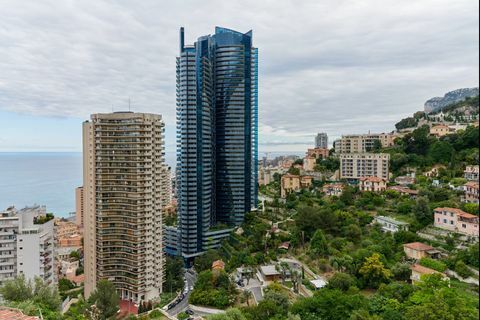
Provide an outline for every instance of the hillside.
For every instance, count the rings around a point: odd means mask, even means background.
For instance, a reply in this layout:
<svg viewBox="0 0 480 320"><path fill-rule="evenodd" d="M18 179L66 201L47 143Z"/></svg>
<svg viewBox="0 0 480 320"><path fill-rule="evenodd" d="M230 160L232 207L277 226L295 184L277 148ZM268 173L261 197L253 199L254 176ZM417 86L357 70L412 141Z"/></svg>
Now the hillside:
<svg viewBox="0 0 480 320"><path fill-rule="evenodd" d="M429 113L435 111L440 110L447 106L464 100L469 97L478 96L479 94L479 90L478 86L473 88L463 88L448 92L442 97L435 97L430 99L425 102L424 107L424 112Z"/></svg>

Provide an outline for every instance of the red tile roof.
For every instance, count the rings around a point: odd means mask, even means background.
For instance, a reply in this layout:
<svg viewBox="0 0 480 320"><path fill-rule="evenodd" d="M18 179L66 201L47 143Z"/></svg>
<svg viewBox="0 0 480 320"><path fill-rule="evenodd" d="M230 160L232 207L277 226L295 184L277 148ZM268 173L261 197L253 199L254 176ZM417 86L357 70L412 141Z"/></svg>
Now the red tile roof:
<svg viewBox="0 0 480 320"><path fill-rule="evenodd" d="M386 181L386 179L378 177L372 176L368 177L362 177L361 176L360 181L379 182Z"/></svg>
<svg viewBox="0 0 480 320"><path fill-rule="evenodd" d="M434 209L435 212L440 211L452 212L460 216L467 218L473 218L478 217L475 215L467 213L460 209L454 208L444 207L440 207Z"/></svg>
<svg viewBox="0 0 480 320"><path fill-rule="evenodd" d="M223 270L225 267L225 263L221 260L217 260L212 263L212 269L215 270Z"/></svg>
<svg viewBox="0 0 480 320"><path fill-rule="evenodd" d="M6 307L0 306L0 319L5 320L39 320L40 318L36 316L28 316L23 314L20 310Z"/></svg>
<svg viewBox="0 0 480 320"><path fill-rule="evenodd" d="M479 189L479 183L474 181L469 181L471 182L467 182L464 186L465 186L473 188Z"/></svg>
<svg viewBox="0 0 480 320"><path fill-rule="evenodd" d="M404 244L404 248L405 247L418 251L428 251L434 249L434 248L426 244L419 242L412 242L414 243L410 243Z"/></svg>
<svg viewBox="0 0 480 320"><path fill-rule="evenodd" d="M411 270L421 274L439 274L441 273L437 271L420 265L419 264L415 264L411 266Z"/></svg>

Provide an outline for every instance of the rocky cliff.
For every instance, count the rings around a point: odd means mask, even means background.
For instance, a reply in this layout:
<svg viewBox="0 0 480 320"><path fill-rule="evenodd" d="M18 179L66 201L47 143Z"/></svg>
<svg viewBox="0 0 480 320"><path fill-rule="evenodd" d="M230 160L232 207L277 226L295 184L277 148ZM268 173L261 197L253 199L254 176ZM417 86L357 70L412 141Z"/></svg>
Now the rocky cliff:
<svg viewBox="0 0 480 320"><path fill-rule="evenodd" d="M424 105L424 109L426 113L431 113L429 112L440 110L445 107L454 103L459 102L469 97L478 96L479 94L479 87L473 88L463 88L452 91L447 93L442 97L435 97L430 99L426 101Z"/></svg>

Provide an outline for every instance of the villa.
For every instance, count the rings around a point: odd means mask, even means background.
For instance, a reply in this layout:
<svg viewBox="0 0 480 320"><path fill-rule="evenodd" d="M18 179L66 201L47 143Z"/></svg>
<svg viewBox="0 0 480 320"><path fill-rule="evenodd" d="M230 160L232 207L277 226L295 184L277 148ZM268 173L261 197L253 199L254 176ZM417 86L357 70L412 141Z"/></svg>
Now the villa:
<svg viewBox="0 0 480 320"><path fill-rule="evenodd" d="M438 208L434 209L434 226L442 229L471 236L478 237L479 235L479 217L473 214L467 213L460 209L454 208L450 208L447 207L443 208Z"/></svg>

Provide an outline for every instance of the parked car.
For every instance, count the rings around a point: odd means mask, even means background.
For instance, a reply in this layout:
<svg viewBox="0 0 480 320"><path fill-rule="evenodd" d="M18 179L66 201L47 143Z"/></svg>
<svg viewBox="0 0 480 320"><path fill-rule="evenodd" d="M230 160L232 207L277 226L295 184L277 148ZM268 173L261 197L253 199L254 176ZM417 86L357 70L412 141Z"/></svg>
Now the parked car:
<svg viewBox="0 0 480 320"><path fill-rule="evenodd" d="M194 313L192 310L188 309L184 312L189 315L193 315Z"/></svg>

